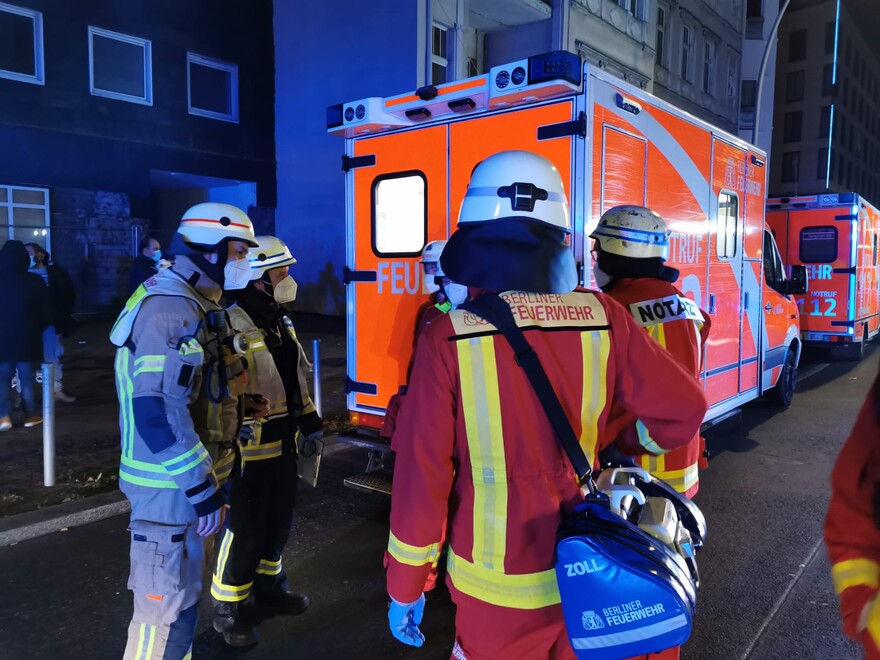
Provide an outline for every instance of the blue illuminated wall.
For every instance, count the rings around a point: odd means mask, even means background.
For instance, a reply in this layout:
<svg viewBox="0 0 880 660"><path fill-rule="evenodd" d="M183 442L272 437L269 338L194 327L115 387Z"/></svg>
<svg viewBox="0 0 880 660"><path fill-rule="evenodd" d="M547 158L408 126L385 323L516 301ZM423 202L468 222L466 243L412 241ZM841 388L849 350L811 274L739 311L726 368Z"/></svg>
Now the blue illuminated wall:
<svg viewBox="0 0 880 660"><path fill-rule="evenodd" d="M298 261L291 272L300 283L297 305L300 309L329 314L344 314L344 288L340 281L345 263L344 182L341 166L344 139L326 134L326 106L369 96L390 96L418 88L420 76L419 45L421 2L384 0L367 3L357 0L337 0L329 12L326 3L275 0L276 83L276 150L278 191L276 217L276 233L287 242Z"/></svg>

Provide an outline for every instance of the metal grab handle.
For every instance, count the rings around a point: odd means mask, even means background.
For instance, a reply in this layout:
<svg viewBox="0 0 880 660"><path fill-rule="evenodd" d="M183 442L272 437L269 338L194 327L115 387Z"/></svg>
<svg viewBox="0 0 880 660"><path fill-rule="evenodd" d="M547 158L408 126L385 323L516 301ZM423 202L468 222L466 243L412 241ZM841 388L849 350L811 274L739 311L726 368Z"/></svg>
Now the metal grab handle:
<svg viewBox="0 0 880 660"><path fill-rule="evenodd" d="M321 373L320 352L320 339L313 339L312 345L313 353L312 359L313 369L313 402L319 417L323 418L322 411Z"/></svg>
<svg viewBox="0 0 880 660"><path fill-rule="evenodd" d="M714 314L716 311L715 294L710 294L709 297L709 314Z"/></svg>

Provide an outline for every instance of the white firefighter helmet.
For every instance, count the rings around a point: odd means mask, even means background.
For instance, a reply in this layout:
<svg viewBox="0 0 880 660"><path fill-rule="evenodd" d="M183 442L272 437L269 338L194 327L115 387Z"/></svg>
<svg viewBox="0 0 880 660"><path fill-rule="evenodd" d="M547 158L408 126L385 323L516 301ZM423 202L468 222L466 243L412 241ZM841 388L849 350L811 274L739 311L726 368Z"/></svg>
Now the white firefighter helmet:
<svg viewBox="0 0 880 660"><path fill-rule="evenodd" d="M467 192L461 206L458 220L459 226L495 220L510 219L530 220L571 233L570 215L561 176L557 168L545 157L526 151L511 150L494 154L477 165L472 175Z"/></svg>
<svg viewBox="0 0 880 660"><path fill-rule="evenodd" d="M441 258L443 272L454 281L471 287L493 290L514 290L538 293L568 293L577 286L578 276L572 251L565 238L571 233L570 215L560 172L547 158L525 151L506 151L492 155L477 165L472 174L467 192L461 206L457 230L450 238Z"/></svg>
<svg viewBox="0 0 880 660"><path fill-rule="evenodd" d="M665 262L668 258L670 233L662 217L657 213L646 207L634 205L620 205L609 209L601 217L597 227L590 236L598 242L602 251L619 256L640 259L659 258Z"/></svg>
<svg viewBox="0 0 880 660"><path fill-rule="evenodd" d="M428 243L423 250L421 257L421 263L423 264L435 263L437 268L435 276L443 277L445 276L440 265L440 257L447 243L447 240L436 240Z"/></svg>
<svg viewBox="0 0 880 660"><path fill-rule="evenodd" d="M197 204L186 211L176 232L189 247L198 246L203 248L210 248L218 245L225 239L242 241L253 247L258 246L251 221L245 212L230 204L211 202Z"/></svg>
<svg viewBox="0 0 880 660"><path fill-rule="evenodd" d="M256 240L258 245L249 249L248 259L251 270L250 280L257 280L265 273L272 269L295 264L296 260L292 255L289 249L281 239L273 236L257 236Z"/></svg>

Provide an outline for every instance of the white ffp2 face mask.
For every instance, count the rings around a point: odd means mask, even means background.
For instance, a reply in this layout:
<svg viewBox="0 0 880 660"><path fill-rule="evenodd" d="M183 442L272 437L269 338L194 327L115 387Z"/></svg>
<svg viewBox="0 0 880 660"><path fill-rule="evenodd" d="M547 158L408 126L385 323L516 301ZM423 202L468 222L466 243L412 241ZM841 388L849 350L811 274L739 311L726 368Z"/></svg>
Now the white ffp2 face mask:
<svg viewBox="0 0 880 660"><path fill-rule="evenodd" d="M245 288L250 280L251 270L248 260L246 259L238 259L227 262L224 267L224 283L223 288L226 290L240 290Z"/></svg>
<svg viewBox="0 0 880 660"><path fill-rule="evenodd" d="M283 304L293 302L296 298L298 287L297 283L290 275L286 275L277 285L273 285L273 296L275 301L279 304Z"/></svg>
<svg viewBox="0 0 880 660"><path fill-rule="evenodd" d="M456 283L449 283L444 289L448 300L454 308L459 306L467 300L468 296L468 287L464 285Z"/></svg>

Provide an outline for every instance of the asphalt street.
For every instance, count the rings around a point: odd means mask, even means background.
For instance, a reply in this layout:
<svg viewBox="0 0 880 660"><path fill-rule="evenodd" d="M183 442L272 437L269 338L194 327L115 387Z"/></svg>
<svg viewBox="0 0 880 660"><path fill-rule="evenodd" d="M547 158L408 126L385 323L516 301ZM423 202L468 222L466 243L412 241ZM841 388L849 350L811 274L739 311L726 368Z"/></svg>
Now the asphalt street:
<svg viewBox="0 0 880 660"><path fill-rule="evenodd" d="M807 356L801 371L812 374L800 384L791 408L783 413L760 401L705 434L712 454L697 500L709 520L710 537L699 559L702 578L694 631L681 656L686 659L752 659L807 658L841 660L861 658L858 649L843 637L821 532L829 495L828 477L834 460L878 368L879 351L872 347L863 363L823 363L824 355ZM210 628L209 605L204 601L194 651L194 658L282 658L299 660L349 658L448 658L452 645L454 608L442 587L428 602L423 629L428 643L421 649L410 649L395 642L387 631L382 558L387 535L389 500L343 488L341 479L362 469L366 458L356 449L337 447L325 458L318 490L301 487L296 528L284 557L295 587L311 595L313 606L301 617L268 619L260 624L262 642L244 651L225 647L220 636ZM120 516L0 549L0 659L121 657L132 602L125 588L128 568L126 517Z"/></svg>

